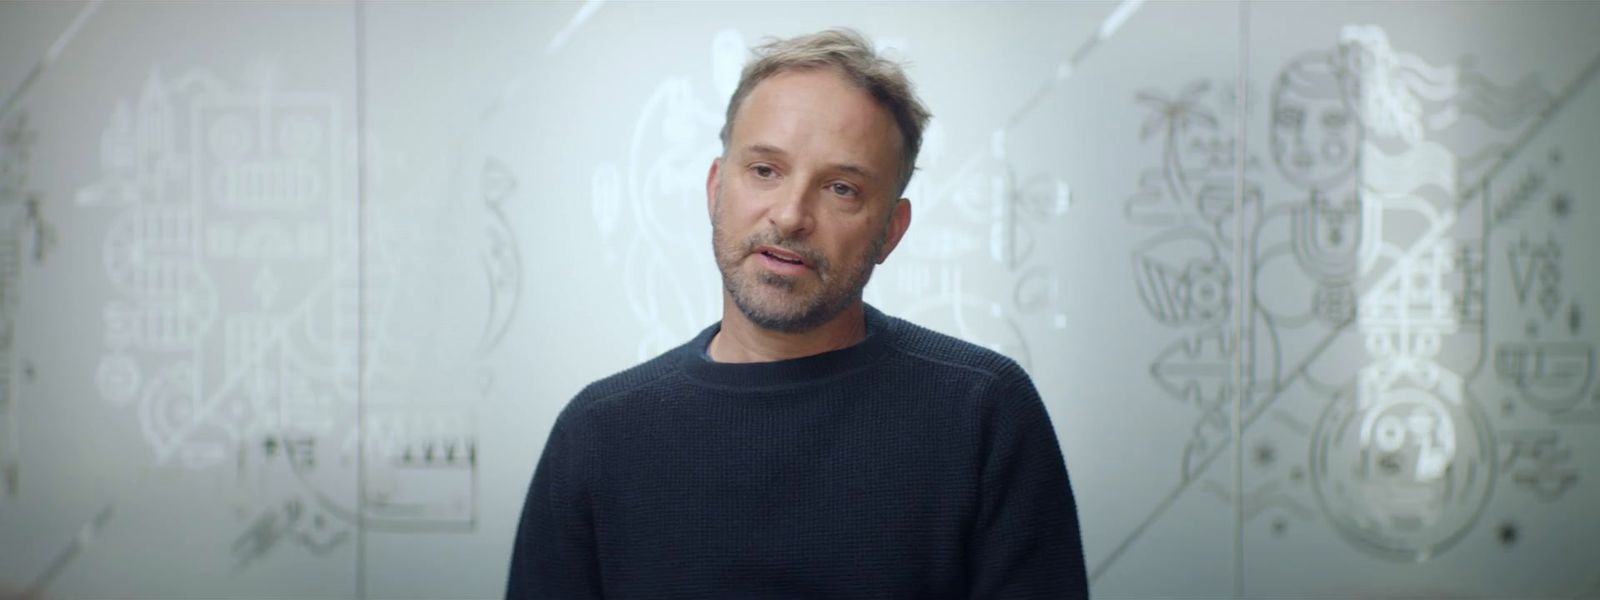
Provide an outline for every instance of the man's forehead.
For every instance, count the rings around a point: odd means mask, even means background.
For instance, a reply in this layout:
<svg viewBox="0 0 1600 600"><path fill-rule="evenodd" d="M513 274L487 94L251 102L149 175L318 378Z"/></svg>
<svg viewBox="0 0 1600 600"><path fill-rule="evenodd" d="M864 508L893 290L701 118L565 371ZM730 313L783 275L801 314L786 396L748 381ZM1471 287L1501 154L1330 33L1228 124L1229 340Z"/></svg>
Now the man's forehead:
<svg viewBox="0 0 1600 600"><path fill-rule="evenodd" d="M889 110L834 66L782 71L758 83L743 100L730 128L730 150L761 154L784 154L815 148L816 137L834 135L849 138L851 144L835 148L837 155L825 158L835 163L869 173L879 171L868 163L880 160L898 160L901 142L898 125ZM808 148L792 147L804 143Z"/></svg>

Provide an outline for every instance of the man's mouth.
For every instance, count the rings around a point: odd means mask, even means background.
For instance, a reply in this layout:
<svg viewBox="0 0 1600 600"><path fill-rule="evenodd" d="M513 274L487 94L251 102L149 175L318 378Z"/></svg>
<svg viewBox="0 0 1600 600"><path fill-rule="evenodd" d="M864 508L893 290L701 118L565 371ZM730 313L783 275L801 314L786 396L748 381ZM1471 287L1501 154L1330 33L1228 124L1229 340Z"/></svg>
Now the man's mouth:
<svg viewBox="0 0 1600 600"><path fill-rule="evenodd" d="M757 249L757 253L772 259L781 263L802 266L806 266L807 264L803 257L797 254L772 246L762 246Z"/></svg>

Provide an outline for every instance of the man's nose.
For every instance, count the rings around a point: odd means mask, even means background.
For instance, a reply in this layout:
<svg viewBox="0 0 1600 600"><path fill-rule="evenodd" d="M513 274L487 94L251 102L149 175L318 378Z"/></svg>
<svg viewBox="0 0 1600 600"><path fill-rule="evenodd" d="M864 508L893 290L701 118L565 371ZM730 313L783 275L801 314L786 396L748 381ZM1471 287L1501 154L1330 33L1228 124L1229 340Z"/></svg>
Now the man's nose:
<svg viewBox="0 0 1600 600"><path fill-rule="evenodd" d="M813 199L807 185L798 184L785 187L777 192L775 199L768 212L769 220L782 236L786 238L802 237L810 231L813 225L813 218L811 214Z"/></svg>

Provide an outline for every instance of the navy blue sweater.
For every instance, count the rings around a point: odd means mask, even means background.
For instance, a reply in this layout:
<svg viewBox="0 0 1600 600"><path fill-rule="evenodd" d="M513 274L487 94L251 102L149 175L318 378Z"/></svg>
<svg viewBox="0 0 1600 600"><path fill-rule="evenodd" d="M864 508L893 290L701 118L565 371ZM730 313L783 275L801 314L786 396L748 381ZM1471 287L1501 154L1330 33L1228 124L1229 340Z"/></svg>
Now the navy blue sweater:
<svg viewBox="0 0 1600 600"><path fill-rule="evenodd" d="M1085 598L1087 586L1075 505L1061 454L1046 410L1025 371L1001 355L867 308L869 337L853 347L793 360L747 364L713 363L704 352L718 325L680 347L587 387L560 413L536 469L515 540L507 594L509 599L800 598Z"/></svg>

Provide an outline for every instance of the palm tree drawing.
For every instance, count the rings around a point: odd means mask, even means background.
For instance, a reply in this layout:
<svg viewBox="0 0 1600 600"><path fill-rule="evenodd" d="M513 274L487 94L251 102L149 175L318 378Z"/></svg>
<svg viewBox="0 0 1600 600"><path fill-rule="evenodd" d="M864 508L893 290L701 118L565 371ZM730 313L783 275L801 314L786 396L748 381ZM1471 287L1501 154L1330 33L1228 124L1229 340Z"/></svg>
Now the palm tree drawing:
<svg viewBox="0 0 1600 600"><path fill-rule="evenodd" d="M1164 133L1163 146L1163 174L1173 202L1188 208L1192 203L1188 201L1192 194L1179 151L1181 142L1180 135L1195 127L1203 125L1215 128L1218 124L1215 115L1199 101L1209 89L1210 82L1202 79L1191 83L1170 98L1160 92L1149 90L1140 91L1136 96L1136 102L1151 106L1154 111L1142 124L1140 132L1140 141L1147 140L1159 132Z"/></svg>

